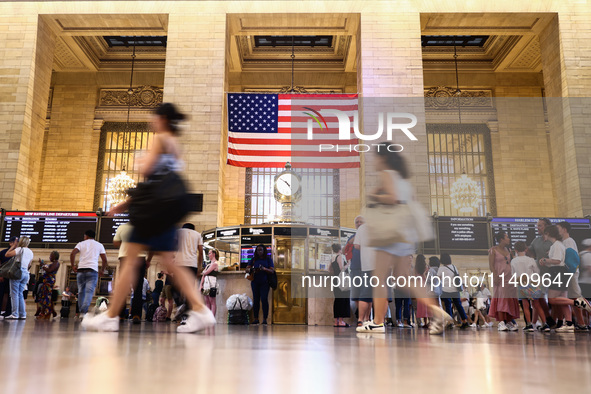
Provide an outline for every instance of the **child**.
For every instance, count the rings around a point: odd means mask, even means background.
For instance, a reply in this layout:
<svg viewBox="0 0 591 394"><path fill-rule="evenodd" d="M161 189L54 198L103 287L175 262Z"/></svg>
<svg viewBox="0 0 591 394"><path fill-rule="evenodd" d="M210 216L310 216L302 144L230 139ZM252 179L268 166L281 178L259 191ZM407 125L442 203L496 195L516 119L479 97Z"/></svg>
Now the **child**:
<svg viewBox="0 0 591 394"><path fill-rule="evenodd" d="M520 241L515 243L514 247L518 257L512 258L511 265L512 276L515 275L516 281L518 283L517 292L518 299L522 301L523 305L524 317L526 323L525 332L534 332L531 319L530 310L530 302L537 311L543 324L541 331L550 332L550 327L546 322L545 315L539 301L544 295L543 290L540 284L541 278L539 269L534 259L525 255L527 247L524 242Z"/></svg>

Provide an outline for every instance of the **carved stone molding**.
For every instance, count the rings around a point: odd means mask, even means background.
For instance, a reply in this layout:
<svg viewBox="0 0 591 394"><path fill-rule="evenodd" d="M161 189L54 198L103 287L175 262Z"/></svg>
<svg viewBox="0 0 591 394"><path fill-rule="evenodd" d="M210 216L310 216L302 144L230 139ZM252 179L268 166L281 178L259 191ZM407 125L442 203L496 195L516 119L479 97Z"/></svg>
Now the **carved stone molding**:
<svg viewBox="0 0 591 394"><path fill-rule="evenodd" d="M425 107L429 109L458 109L458 103L461 107L472 108L493 108L492 90L460 90L459 104L455 88L440 86L428 89L425 89Z"/></svg>
<svg viewBox="0 0 591 394"><path fill-rule="evenodd" d="M100 89L100 95L99 106L102 107L128 107L127 106L143 108L152 108L163 102L163 92L161 88L153 86L146 85L135 88L130 95L127 89Z"/></svg>

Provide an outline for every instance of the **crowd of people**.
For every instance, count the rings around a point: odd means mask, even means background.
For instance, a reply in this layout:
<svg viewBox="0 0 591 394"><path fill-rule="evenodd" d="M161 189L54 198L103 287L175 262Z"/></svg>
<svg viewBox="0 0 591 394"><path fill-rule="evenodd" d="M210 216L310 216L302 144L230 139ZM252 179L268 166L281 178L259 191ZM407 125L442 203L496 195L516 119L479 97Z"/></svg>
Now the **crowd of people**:
<svg viewBox="0 0 591 394"><path fill-rule="evenodd" d="M334 327L347 327L351 312L350 299L356 303L357 332L384 333L387 325L411 329L416 322L432 334L441 334L456 321L461 329L491 327L496 319L498 331L516 331L523 310L524 331L555 331L561 333L589 330L591 305L584 296L591 296L591 238L583 241L584 250L580 253L577 244L570 236L570 223L561 222L554 225L546 218L537 222L538 236L527 246L523 241L512 244L507 233L501 231L494 235L496 245L489 250L489 264L492 295L483 280L470 295L466 283L456 283L460 273L449 254L434 256L415 255L417 237L420 232L417 225L407 222L408 228L386 237L376 245L374 224L359 216L355 220L356 234L349 239L343 250L339 244L332 245L333 259L329 268L331 275L344 279L347 275L355 285L334 287ZM110 209L109 215L135 209L131 222L118 227L113 244L119 248L120 269L110 300L100 299L101 307L110 304L104 313L92 314L91 306L100 274L109 268L104 246L95 240L94 230L88 230L70 254L71 267L77 276L77 295L65 290L61 300L69 307L71 300L76 299L76 317L82 320L81 326L87 330L118 331L120 320L129 317L136 323L141 323L143 313L148 321L156 312L165 321L179 320L179 333L200 331L215 324L219 251L208 250L207 266L203 264L203 240L192 223L187 223L180 228L156 215L149 227L133 225L147 216L138 212L137 194ZM182 168L178 140L179 124L185 117L172 104L164 103L156 109L152 123L155 135L151 148L140 161L139 171L153 186ZM392 207L408 206L416 200L406 164L402 156L385 148L376 150L377 185L367 196L370 204ZM24 297L34 256L27 237L10 238L10 247L0 252L0 264L16 256L20 271L17 279L0 278L0 302L4 318L10 320L27 318ZM265 245L258 245L247 267L253 298L254 325L259 323L259 313L262 306L262 324L267 324L269 309L268 297L270 289L277 285L274 264ZM60 265L58 251L52 251L48 263L40 260L40 277L36 292L37 320L56 318L54 285ZM380 285L388 282L389 278L420 278L420 285L374 286L355 279L374 277ZM157 253L163 266L152 291L146 277L146 270ZM126 307L130 291L132 295L129 312ZM178 306L173 318L173 303Z"/></svg>
<svg viewBox="0 0 591 394"><path fill-rule="evenodd" d="M437 310L429 307L429 301L443 308L451 319L446 321L445 328L454 328L454 321L460 329L492 327L496 320L498 331L518 331L520 318L524 322L522 329L526 332L541 331L562 333L591 331L591 285L591 239L582 240L583 249L580 254L576 243L570 236L571 225L565 221L553 225L549 219L540 219L537 224L538 235L529 245L521 241L512 244L507 233L502 230L495 235L495 246L489 250L489 266L491 275L483 274L477 281L477 285L470 291L467 283L462 283L458 268L452 263L452 257L446 253L428 258L421 254L411 255L401 261L404 269L397 272L392 269L386 274L420 278L420 288L412 287L387 288L387 320L372 307L376 297L383 297L383 291L376 291L379 286L368 285L368 281L354 281L355 277L377 275L373 268L382 263L374 248L368 246L364 217L359 216L354 220L358 232L349 239L345 247L345 256L340 251L340 244L333 245L334 259L331 269L332 275L338 275L345 270L350 271L351 283L362 283L347 292L335 289L334 313L335 327L349 326L342 319L349 317L348 305L350 300L356 303L357 332L385 332L383 327L389 325L401 328L411 328L416 325L423 328L430 328L437 319ZM494 285L492 295L486 281L491 279Z"/></svg>

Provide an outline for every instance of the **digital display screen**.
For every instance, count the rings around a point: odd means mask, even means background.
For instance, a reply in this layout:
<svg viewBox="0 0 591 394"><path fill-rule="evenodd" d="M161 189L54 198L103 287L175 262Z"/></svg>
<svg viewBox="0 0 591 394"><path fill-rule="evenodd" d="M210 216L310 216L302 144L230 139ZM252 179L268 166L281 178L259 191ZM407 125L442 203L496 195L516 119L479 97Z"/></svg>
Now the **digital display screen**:
<svg viewBox="0 0 591 394"><path fill-rule="evenodd" d="M437 223L439 235L439 243L440 249L448 253L463 254L485 254L489 248L488 233L488 223L485 218L477 217L440 217Z"/></svg>
<svg viewBox="0 0 591 394"><path fill-rule="evenodd" d="M11 237L28 236L33 244L46 243L50 244L61 243L78 243L84 239L84 232L90 229L96 231L97 223L98 218L94 212L30 212L22 211L12 212L8 211L4 216L3 241L8 242Z"/></svg>
<svg viewBox="0 0 591 394"><path fill-rule="evenodd" d="M247 247L242 247L241 250L241 256L240 260L241 264L241 268L245 268L252 259L254 255L255 247L256 246L251 246ZM267 253L268 257L272 258L272 251L271 247L267 244Z"/></svg>
<svg viewBox="0 0 591 394"><path fill-rule="evenodd" d="M129 216L126 214L118 214L113 217L101 217L100 222L100 228L98 241L104 244L112 244L116 232L119 226L125 223L129 222Z"/></svg>
<svg viewBox="0 0 591 394"><path fill-rule="evenodd" d="M512 245L519 241L524 241L528 246L538 236L537 225L539 218L493 218L491 224L491 228L493 235L501 231L505 231L509 236ZM555 225L564 221L570 223L571 227L570 235L575 241L580 250L582 241L587 238L591 238L591 224L589 219L577 218L571 219L557 218L553 218L549 220Z"/></svg>

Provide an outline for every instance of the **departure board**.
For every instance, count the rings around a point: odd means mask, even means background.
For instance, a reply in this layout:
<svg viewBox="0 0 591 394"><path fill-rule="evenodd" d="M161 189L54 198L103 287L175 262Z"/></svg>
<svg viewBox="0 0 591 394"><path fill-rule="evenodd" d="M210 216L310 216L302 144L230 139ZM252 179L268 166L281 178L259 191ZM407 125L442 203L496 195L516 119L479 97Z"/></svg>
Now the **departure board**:
<svg viewBox="0 0 591 394"><path fill-rule="evenodd" d="M488 224L486 218L480 217L440 217L437 222L439 239L439 246L442 251L454 254L485 254L489 248L488 233Z"/></svg>
<svg viewBox="0 0 591 394"><path fill-rule="evenodd" d="M48 243L46 244L67 243L77 243L83 240L84 236L84 232L90 229L96 231L97 221L97 215L93 212L30 212L22 211L10 212L5 212L2 241L7 243L11 237L29 236L32 244Z"/></svg>
<svg viewBox="0 0 591 394"><path fill-rule="evenodd" d="M537 227L538 218L493 218L491 222L491 227L493 235L502 230L508 234L512 245L519 241L524 241L528 246L538 234ZM571 227L570 235L576 242L578 247L581 248L581 241L587 238L591 238L591 224L589 219L583 218L550 218L551 224L557 224L564 221L570 223Z"/></svg>
<svg viewBox="0 0 591 394"><path fill-rule="evenodd" d="M128 214L118 214L112 217L100 217L100 228L98 241L104 244L113 244L113 239L118 227L123 224L129 222L129 218Z"/></svg>

